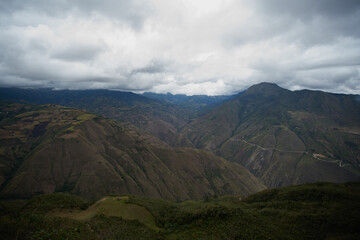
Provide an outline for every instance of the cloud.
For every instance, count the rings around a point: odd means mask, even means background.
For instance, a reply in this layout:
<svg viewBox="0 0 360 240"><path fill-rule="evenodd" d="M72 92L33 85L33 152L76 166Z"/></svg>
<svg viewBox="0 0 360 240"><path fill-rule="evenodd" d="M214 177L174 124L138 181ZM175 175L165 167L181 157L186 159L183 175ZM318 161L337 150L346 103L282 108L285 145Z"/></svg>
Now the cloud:
<svg viewBox="0 0 360 240"><path fill-rule="evenodd" d="M104 50L101 46L97 45L86 45L76 44L76 43L69 46L65 46L55 50L51 57L67 61L88 61L92 60L100 53Z"/></svg>
<svg viewBox="0 0 360 240"><path fill-rule="evenodd" d="M160 0L108 0L99 2L94 0L58 0L54 1L34 0L30 1L18 0L5 0L0 2L0 86L39 87L48 87L60 89L94 89L99 88L123 90L139 92L148 91L193 94L231 94L245 89L251 85L264 81L274 82L289 89L299 89L306 88L336 92L360 94L360 27L360 3L356 0L320 0L316 1L276 0L272 1L260 0L220 0L206 1L176 0L172 1Z"/></svg>
<svg viewBox="0 0 360 240"><path fill-rule="evenodd" d="M9 19L9 21L5 21L5 23L14 23L24 25L36 25L40 21L46 19L49 23L53 20L52 18L62 19L71 16L75 16L79 18L87 18L97 14L108 17L115 21L121 21L135 28L140 28L150 11L147 1L141 0L104 0L100 1L94 0L56 0L51 2L44 0L33 0L29 1L25 0L4 0L0 2L0 12L3 20ZM22 17L30 17L28 18L22 19Z"/></svg>
<svg viewBox="0 0 360 240"><path fill-rule="evenodd" d="M291 16L296 19L300 19L303 21L311 21L311 19L320 15L333 18L334 17L342 18L350 14L356 13L360 9L360 5L359 1L355 0L344 0L340 1L336 0L319 0L315 1L309 0L304 0L300 1L294 0L274 0L270 1L264 0L260 0L252 2L259 8L263 11L269 13L273 15L280 15L285 14Z"/></svg>

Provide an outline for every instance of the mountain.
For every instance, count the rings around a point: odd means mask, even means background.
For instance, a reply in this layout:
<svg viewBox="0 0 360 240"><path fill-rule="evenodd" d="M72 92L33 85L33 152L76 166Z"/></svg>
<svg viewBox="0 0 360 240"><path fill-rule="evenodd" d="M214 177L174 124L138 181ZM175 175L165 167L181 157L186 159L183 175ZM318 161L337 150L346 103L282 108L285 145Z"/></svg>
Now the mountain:
<svg viewBox="0 0 360 240"><path fill-rule="evenodd" d="M152 95L153 99L132 93L102 90L65 90L0 88L0 98L19 102L23 101L40 104L51 103L80 108L115 119L129 122L174 147L187 147L204 149L230 161L240 163L269 187L276 187L318 181L342 182L346 181L359 180L360 172L359 166L360 158L360 96L354 95L334 94L310 90L292 91L281 88L275 84L267 83L262 83L251 87L246 91L231 98L216 107L214 105L201 114L194 114L194 110L182 108L189 102L196 106L203 101L209 103L211 98L194 96L190 97L167 95Z"/></svg>
<svg viewBox="0 0 360 240"><path fill-rule="evenodd" d="M171 148L165 143L130 124L111 120L82 110L54 105L30 105L1 102L0 107L0 162L1 196L5 198L27 198L41 193L64 192L70 192L89 199L96 199L107 194L115 194L126 195L130 194L175 200L198 199L215 195L231 194L245 196L265 188L261 182L244 168L236 163L229 162L206 151L186 148L178 149Z"/></svg>
<svg viewBox="0 0 360 240"><path fill-rule="evenodd" d="M310 90L292 91L281 88L275 84L267 83L262 83L251 87L244 93L225 103L203 116L194 119L181 130L181 135L191 141L197 148L209 150L224 158L241 164L258 177L269 187L276 187L309 182L322 181L342 182L347 181L360 181L360 96L354 95L334 94Z"/></svg>
<svg viewBox="0 0 360 240"><path fill-rule="evenodd" d="M262 191L242 200L237 197L225 197L211 198L204 201L194 201L176 202L133 196L105 196L94 204L90 204L78 197L68 194L60 193L41 195L27 201L11 200L0 200L0 231L2 239L89 239L93 240L102 239L227 239L291 239L298 240L307 239L311 240L324 239L360 239L360 183L337 184L329 183L316 183Z"/></svg>
<svg viewBox="0 0 360 240"><path fill-rule="evenodd" d="M208 96L206 95L195 95L189 96L182 94L173 94L169 93L165 94L159 94L150 92L146 92L142 95L149 98L159 100L165 102L171 103L183 107L181 108L187 109L194 113L200 113L204 112L209 109L213 108L220 104L233 98L235 96L231 95Z"/></svg>
<svg viewBox="0 0 360 240"><path fill-rule="evenodd" d="M178 129L188 121L191 111L185 109L177 105L148 98L134 93L117 91L103 90L62 90L40 89L1 88L0 89L0 100L18 102L38 104L53 104L84 109L110 118L129 122L140 128L145 130L160 139L175 145L180 145L190 146L190 143L183 142L178 144L177 142Z"/></svg>

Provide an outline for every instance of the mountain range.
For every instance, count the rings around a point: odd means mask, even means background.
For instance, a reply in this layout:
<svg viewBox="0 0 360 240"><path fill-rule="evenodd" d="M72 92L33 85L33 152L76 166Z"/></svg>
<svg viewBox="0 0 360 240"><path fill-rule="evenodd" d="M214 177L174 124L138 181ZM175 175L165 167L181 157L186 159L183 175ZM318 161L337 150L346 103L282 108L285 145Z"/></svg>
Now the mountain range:
<svg viewBox="0 0 360 240"><path fill-rule="evenodd" d="M95 199L107 193L132 194L178 200L228 194L245 196L265 188L271 188L318 181L343 182L360 180L360 96L329 93L309 90L291 91L270 83L260 83L237 95L226 97L202 97L150 94L139 95L134 93L104 90L65 90L0 88L1 110L1 167L2 195L8 197L20 195L24 197L43 192L68 191L90 199Z"/></svg>

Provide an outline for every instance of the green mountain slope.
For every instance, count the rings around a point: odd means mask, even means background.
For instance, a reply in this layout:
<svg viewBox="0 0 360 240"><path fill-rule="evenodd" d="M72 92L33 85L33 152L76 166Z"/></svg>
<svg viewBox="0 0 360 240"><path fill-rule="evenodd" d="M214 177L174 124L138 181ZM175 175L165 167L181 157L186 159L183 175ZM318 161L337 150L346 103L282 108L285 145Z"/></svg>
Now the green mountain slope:
<svg viewBox="0 0 360 240"><path fill-rule="evenodd" d="M70 192L89 199L96 199L107 194L131 194L176 200L197 199L215 195L231 194L244 196L264 189L264 185L255 177L239 164L229 162L206 151L193 149L175 149L171 148L163 142L131 125L107 119L81 110L53 105L34 106L19 104L12 104L2 103L1 107L0 136L1 149L0 156L2 186L1 195L8 198L21 197L26 198L40 193L65 192Z"/></svg>
<svg viewBox="0 0 360 240"><path fill-rule="evenodd" d="M177 105L148 98L134 93L117 91L103 90L62 90L40 89L1 88L0 89L0 99L7 101L18 102L22 102L36 104L53 104L83 109L98 114L114 119L129 122L162 140L175 145L179 145L176 141L178 138L178 129L188 121L191 112ZM190 143L181 142L181 145L190 146Z"/></svg>
<svg viewBox="0 0 360 240"><path fill-rule="evenodd" d="M260 178L268 187L275 187L317 181L325 181L340 182L360 179L360 103L359 96L333 94L306 90L302 91L291 91L283 89L274 84L262 83L249 88L245 93L222 105L205 115L193 120L181 130L181 134L191 141L198 148L207 149L229 160L240 163L256 176Z"/></svg>
<svg viewBox="0 0 360 240"><path fill-rule="evenodd" d="M86 202L69 194L51 194L38 196L26 202L22 206L16 201L0 201L0 231L3 239L156 239L315 239L360 239L360 183L337 184L327 183L316 183L262 191L242 200L237 197L222 197L209 199L202 201L193 201L177 202L133 196L127 197L107 196L86 208Z"/></svg>

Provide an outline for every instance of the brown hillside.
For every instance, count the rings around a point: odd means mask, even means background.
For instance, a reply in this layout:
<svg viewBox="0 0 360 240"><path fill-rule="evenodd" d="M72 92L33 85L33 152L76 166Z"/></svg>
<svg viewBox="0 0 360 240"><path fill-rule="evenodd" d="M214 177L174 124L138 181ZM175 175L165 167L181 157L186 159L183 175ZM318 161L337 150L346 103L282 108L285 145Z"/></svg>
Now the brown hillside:
<svg viewBox="0 0 360 240"><path fill-rule="evenodd" d="M185 149L174 149L169 147L164 143L129 124L114 121L72 108L67 108L54 105L32 106L17 104L6 105L2 103L2 114L0 138L1 144L0 160L3 167L1 174L3 184L1 193L3 197L28 197L40 193L49 193L57 191L70 192L91 199L96 199L106 194L115 194L126 195L130 194L177 200L181 200L193 198L199 199L207 196L231 194L245 196L265 188L261 182L244 168L236 163L232 163L203 150Z"/></svg>

